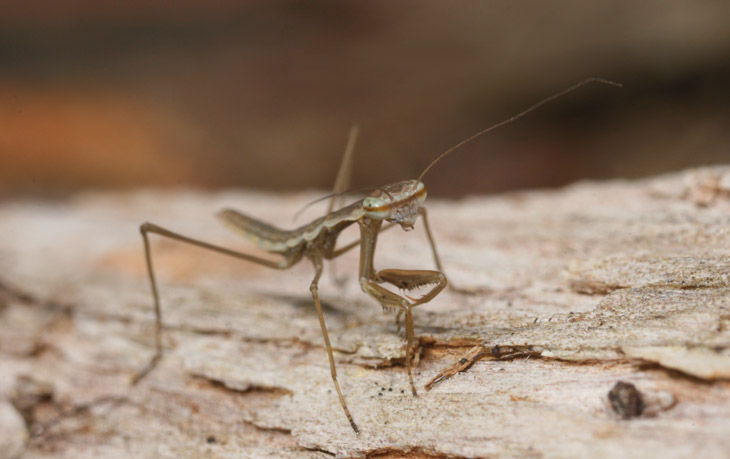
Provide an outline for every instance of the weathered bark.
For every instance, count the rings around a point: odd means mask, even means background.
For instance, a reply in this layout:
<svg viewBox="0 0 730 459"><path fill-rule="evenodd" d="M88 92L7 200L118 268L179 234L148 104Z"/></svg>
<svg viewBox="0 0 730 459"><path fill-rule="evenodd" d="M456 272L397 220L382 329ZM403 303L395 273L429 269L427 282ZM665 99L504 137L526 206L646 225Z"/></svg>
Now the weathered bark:
<svg viewBox="0 0 730 459"><path fill-rule="evenodd" d="M34 457L247 457L412 456L588 456L721 457L730 451L730 167L717 167L633 182L582 183L557 191L537 191L452 202L428 200L431 221L449 280L475 292L473 296L447 291L414 312L421 359L414 375L419 388L443 371L455 373L413 398L404 367L404 334L360 289L356 278L357 250L335 261L336 274L328 269L320 286L343 391L362 434L354 436L338 403L308 287L313 271L306 262L286 272L273 271L152 236L162 298L166 354L158 367L135 387L129 379L153 353L153 310L137 226L147 220L192 236L251 252L249 245L224 231L209 215L228 205L282 226L293 226L290 215L315 195L269 195L250 192L201 193L185 191L85 194L63 203L9 202L0 208L0 455ZM380 236L376 267L429 268L433 265L422 229L408 234L394 229Z"/></svg>

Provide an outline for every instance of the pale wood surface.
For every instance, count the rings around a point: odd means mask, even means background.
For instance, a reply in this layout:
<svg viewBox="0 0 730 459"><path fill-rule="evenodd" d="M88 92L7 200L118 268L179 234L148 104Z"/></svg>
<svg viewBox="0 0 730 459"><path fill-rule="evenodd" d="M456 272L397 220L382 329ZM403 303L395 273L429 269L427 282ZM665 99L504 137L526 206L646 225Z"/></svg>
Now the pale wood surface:
<svg viewBox="0 0 730 459"><path fill-rule="evenodd" d="M357 250L335 262L335 272L328 269L320 287L345 397L363 433L356 438L338 405L308 288L313 269L305 262L289 271L278 272L152 237L162 296L167 354L159 367L135 388L128 380L152 356L152 302L146 278L138 226L145 219L195 237L250 251L250 246L218 225L212 214L227 205L284 227L294 226L290 215L317 194L276 195L237 191L218 193L141 191L130 193L86 193L63 203L5 202L0 212L0 457L341 457L360 456L463 457L485 456L574 457L728 457L730 446L730 167L715 167L632 182L581 183L559 191L536 191L450 202L428 199L431 222L449 279L461 287L479 289L475 296L446 292L415 311L416 332L422 347L415 378L419 389L443 370L460 365L458 360L482 353L484 358L413 399L403 363L403 331L396 333L393 319L360 291L356 278ZM431 268L432 262L422 228L408 234L395 229L382 235L376 258L377 268ZM606 395L618 380L634 383L645 403L644 415L625 421L612 411ZM495 348L513 355L499 359L490 355Z"/></svg>

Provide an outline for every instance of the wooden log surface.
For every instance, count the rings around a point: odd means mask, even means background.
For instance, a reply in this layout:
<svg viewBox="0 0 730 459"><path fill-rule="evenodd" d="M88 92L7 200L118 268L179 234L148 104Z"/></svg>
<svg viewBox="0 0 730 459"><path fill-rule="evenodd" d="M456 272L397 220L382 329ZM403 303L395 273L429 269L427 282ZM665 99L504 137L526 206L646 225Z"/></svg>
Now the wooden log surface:
<svg viewBox="0 0 730 459"><path fill-rule="evenodd" d="M153 310L138 227L146 221L250 253L258 252L216 223L213 213L229 206L283 227L297 226L291 216L317 193L276 195L247 191L206 193L187 190L84 193L62 202L12 201L0 204L0 457L514 457L727 457L730 451L730 167L718 166L635 181L583 182L560 190L523 192L446 202L431 196L426 204L449 281L474 293L445 292L414 311L420 361L414 371L419 397L411 396L404 364L404 332L358 286L356 249L327 267L320 288L343 393L362 432L356 437L344 417L331 382L326 352L308 287L314 271L306 261L287 271L276 271L153 236L153 248L161 291L166 354L159 366L135 387L129 380L153 355ZM381 236L376 256L376 268L433 268L422 224L414 232L391 230ZM449 374L426 392L422 386L444 371ZM358 237L354 230L342 240Z"/></svg>

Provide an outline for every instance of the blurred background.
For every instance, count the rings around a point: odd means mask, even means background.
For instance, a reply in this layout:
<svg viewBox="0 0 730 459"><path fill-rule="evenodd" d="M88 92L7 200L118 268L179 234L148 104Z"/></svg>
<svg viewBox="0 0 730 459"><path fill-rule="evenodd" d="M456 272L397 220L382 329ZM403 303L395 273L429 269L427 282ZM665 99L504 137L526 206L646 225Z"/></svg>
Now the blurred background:
<svg viewBox="0 0 730 459"><path fill-rule="evenodd" d="M434 168L425 179L431 196L450 197L536 187L555 187L585 178L638 177L687 167L730 161L730 2L725 0L563 1L310 1L180 1L176 2L69 0L62 2L3 2L0 18L0 200L24 196L63 197L81 189L118 189L142 186L292 190L331 188L351 124L360 124L353 187L375 186L416 177L434 157L459 141L590 75L622 81L624 90L593 84L462 148Z"/></svg>

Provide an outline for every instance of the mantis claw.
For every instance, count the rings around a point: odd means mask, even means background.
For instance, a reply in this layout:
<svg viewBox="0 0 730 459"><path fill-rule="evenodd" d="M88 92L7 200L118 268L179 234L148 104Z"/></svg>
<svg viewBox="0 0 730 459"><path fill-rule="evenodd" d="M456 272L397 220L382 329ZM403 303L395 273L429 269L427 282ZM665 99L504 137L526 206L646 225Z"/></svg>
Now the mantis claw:
<svg viewBox="0 0 730 459"><path fill-rule="evenodd" d="M405 294L403 296L412 302L411 306L416 306L428 302L447 286L447 280L443 273L439 271L427 270L413 270L391 269L386 269L378 272L376 277L380 280L388 283L405 291L409 291L424 286L432 285L431 290L419 298L415 298Z"/></svg>

